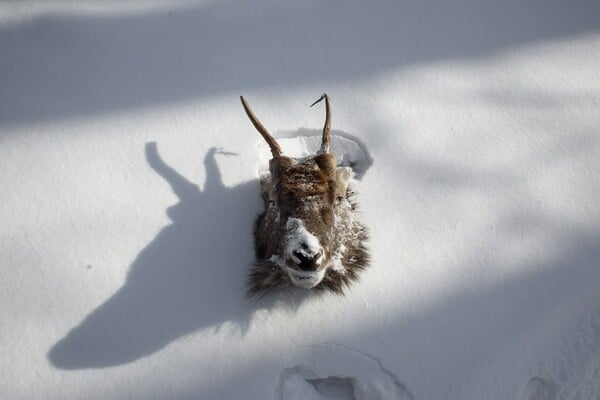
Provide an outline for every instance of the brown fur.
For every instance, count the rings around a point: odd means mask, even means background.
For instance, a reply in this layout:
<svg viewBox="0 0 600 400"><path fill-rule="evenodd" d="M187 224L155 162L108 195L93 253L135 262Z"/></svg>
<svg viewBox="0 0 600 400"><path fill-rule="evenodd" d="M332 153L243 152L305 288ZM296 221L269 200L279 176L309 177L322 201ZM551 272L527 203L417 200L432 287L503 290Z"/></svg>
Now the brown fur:
<svg viewBox="0 0 600 400"><path fill-rule="evenodd" d="M333 211L338 196L342 196L349 202L352 214L357 212L357 205L353 199L354 193L346 187L343 196L339 192L338 181L330 176L335 173L335 168L331 169L331 160L326 163L321 162L327 173L320 169L316 172L308 159L308 165L302 164L292 166L287 159L283 163L283 170L275 173L280 178L273 180L273 174L261 180L261 186L265 209L256 219L254 230L256 261L248 276L248 296L253 297L260 297L276 287L291 285L289 277L279 266L268 259L278 251L279 239L273 215L269 215L270 196L273 191L277 193L284 204L297 205L301 203L303 198L313 197L315 202L319 202L325 206L320 218L330 222L333 218ZM318 291L330 291L342 296L346 288L359 279L360 273L369 266L370 258L366 244L368 237L367 229L356 220L355 225L357 239L355 244L345 245L347 249L342 258L344 273L328 269L322 281L313 288ZM305 190L297 183L310 183L314 183ZM279 218L282 218L281 214L290 214L291 210L281 210ZM281 163L272 163L271 169L281 167ZM309 219L318 218L309 215ZM315 164L319 165L319 161L314 160Z"/></svg>
<svg viewBox="0 0 600 400"><path fill-rule="evenodd" d="M269 164L269 174L261 179L261 189L265 210L256 220L254 230L256 261L248 276L248 294L252 297L259 296L279 286L293 285L319 291L330 291L341 295L369 264L369 256L366 248L367 230L356 217L356 205L351 197L354 193L349 189L350 169L338 167L335 155L330 152L330 125L331 119L329 98L325 93L315 104L324 99L326 104L326 117L321 148L318 154L301 160L283 156L279 144L256 117L245 99L241 97L242 104L251 121L270 147L273 156Z"/></svg>

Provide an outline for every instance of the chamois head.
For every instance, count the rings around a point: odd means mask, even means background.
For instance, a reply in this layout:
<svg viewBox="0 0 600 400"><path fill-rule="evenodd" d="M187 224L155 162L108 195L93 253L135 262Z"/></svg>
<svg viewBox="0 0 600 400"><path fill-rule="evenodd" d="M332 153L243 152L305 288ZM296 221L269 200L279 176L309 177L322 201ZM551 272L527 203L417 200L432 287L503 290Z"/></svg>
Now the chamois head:
<svg viewBox="0 0 600 400"><path fill-rule="evenodd" d="M284 156L278 143L255 116L245 99L241 97L242 104L250 120L268 144L273 157L269 163L269 173L261 178L261 190L266 210L257 219L254 232L257 261L249 275L249 295L256 295L276 286L288 284L307 289L329 289L341 294L344 287L357 278L359 272L368 265L368 257L364 244L367 234L363 225L355 219L356 206L351 198L352 192L348 187L353 172L348 168L338 167L335 155L330 152L330 130L331 118L329 97L325 94L313 104L325 99L326 115L321 147L315 155L300 159Z"/></svg>

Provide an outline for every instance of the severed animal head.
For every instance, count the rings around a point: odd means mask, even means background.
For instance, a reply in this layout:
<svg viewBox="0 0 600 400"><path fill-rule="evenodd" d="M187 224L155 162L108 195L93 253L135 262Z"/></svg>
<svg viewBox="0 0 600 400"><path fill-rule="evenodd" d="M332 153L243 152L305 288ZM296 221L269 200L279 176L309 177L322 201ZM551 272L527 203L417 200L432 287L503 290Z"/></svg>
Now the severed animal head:
<svg viewBox="0 0 600 400"><path fill-rule="evenodd" d="M328 290L341 294L348 285L357 279L360 272L368 266L369 258L365 245L367 234L366 228L356 217L356 205L353 200L350 185L353 173L350 168L337 166L336 156L330 152L330 130L331 118L329 97L324 93L313 105L325 98L326 114L321 146L316 154L300 159L284 156L279 144L256 117L245 99L241 97L242 104L251 121L270 147L272 158L269 163L269 172L261 178L261 192L264 202L265 210L256 220L254 233L256 261L249 275L249 296L259 296L275 287L289 285L307 289Z"/></svg>

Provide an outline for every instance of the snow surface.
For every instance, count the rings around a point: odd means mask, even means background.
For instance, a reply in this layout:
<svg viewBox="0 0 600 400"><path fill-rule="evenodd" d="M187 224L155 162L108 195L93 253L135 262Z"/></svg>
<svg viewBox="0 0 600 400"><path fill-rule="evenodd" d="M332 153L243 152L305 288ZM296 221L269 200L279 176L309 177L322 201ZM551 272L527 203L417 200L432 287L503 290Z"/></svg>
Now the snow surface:
<svg viewBox="0 0 600 400"><path fill-rule="evenodd" d="M365 1L178 0L78 1L0 1L0 349L0 399L498 399L539 400L600 398L600 19L600 3L591 0ZM345 296L313 296L302 290L282 291L253 304L244 298L245 273L253 259L252 222L262 207L257 180L263 144L244 113L238 98L243 93L268 129L289 140L303 132L318 132L324 123L323 107L307 107L325 91L332 97L332 128L361 145L370 155L356 186L362 217L371 233L372 266Z"/></svg>

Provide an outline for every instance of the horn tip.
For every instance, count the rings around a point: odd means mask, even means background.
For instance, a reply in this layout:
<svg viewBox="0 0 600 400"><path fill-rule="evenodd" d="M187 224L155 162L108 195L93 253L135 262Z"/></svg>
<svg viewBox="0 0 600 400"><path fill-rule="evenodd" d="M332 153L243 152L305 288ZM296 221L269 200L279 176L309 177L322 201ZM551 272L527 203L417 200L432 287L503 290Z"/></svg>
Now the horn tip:
<svg viewBox="0 0 600 400"><path fill-rule="evenodd" d="M323 99L327 97L328 96L324 93L323 93L320 98L318 98L315 102L310 105L310 107L312 107L316 104L323 100Z"/></svg>

